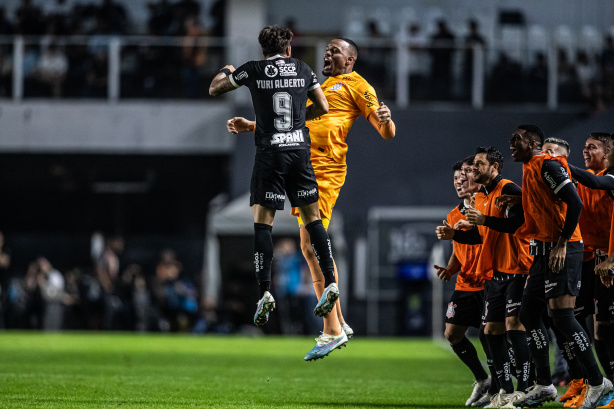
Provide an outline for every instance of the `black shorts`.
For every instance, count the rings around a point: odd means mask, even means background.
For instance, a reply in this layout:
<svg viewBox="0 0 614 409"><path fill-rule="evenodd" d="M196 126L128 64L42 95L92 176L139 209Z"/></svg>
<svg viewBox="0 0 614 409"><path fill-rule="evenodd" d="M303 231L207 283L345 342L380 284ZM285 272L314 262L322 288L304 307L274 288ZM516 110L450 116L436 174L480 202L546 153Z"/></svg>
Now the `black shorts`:
<svg viewBox="0 0 614 409"><path fill-rule="evenodd" d="M252 175L250 191L250 206L258 204L264 207L283 211L286 194L293 207L302 207L318 201L318 187L314 171L311 162L309 149L276 152L272 151L257 151Z"/></svg>
<svg viewBox="0 0 614 409"><path fill-rule="evenodd" d="M594 270L594 266L607 259L607 255L600 257L596 257L595 261L595 265L593 266L594 288L594 309L595 317L598 322L609 321L614 320L614 286L607 288L601 281L599 277L595 275Z"/></svg>
<svg viewBox="0 0 614 409"><path fill-rule="evenodd" d="M567 245L566 260L562 270L555 274L548 266L550 253L550 249L546 249L545 253L535 255L529 274L524 292L525 296L534 297L538 299L548 299L555 298L566 295L578 296L581 286L583 251L583 243L579 241L577 242L569 242Z"/></svg>
<svg viewBox="0 0 614 409"><path fill-rule="evenodd" d="M574 313L577 316L581 315L586 316L594 314L594 308L595 280L596 278L594 268L595 270L595 258L582 263L581 287L575 303Z"/></svg>
<svg viewBox="0 0 614 409"><path fill-rule="evenodd" d="M472 326L478 328L480 327L484 304L484 291L461 291L455 290L452 295L446 311L446 323L463 326Z"/></svg>
<svg viewBox="0 0 614 409"><path fill-rule="evenodd" d="M488 283L488 287L485 298L485 305L484 320L486 323L491 322L505 322L506 317L517 317L519 314L523 291L526 279L526 275L522 274L508 274L494 271L493 278Z"/></svg>

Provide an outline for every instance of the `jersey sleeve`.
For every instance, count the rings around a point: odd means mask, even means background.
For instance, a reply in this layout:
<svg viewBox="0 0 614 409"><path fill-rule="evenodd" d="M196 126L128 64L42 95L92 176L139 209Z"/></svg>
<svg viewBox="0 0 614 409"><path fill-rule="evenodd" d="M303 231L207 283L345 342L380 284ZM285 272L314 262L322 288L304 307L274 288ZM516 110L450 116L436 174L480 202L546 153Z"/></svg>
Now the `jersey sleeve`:
<svg viewBox="0 0 614 409"><path fill-rule="evenodd" d="M353 94L354 100L356 104L364 116L368 118L371 113L376 110L379 106L378 98L374 89L370 84L363 80L354 90Z"/></svg>
<svg viewBox="0 0 614 409"><path fill-rule="evenodd" d="M309 91L311 91L321 86L316 75L311 68L307 66L311 73L311 78L309 88L308 86Z"/></svg>
<svg viewBox="0 0 614 409"><path fill-rule="evenodd" d="M559 162L551 160L544 160L541 170L542 179L547 186L556 194L566 185L572 182L565 168Z"/></svg>
<svg viewBox="0 0 614 409"><path fill-rule="evenodd" d="M251 64L248 62L237 68L234 72L229 75L229 79L232 85L238 88L244 85L247 85L250 79L249 74L251 71Z"/></svg>

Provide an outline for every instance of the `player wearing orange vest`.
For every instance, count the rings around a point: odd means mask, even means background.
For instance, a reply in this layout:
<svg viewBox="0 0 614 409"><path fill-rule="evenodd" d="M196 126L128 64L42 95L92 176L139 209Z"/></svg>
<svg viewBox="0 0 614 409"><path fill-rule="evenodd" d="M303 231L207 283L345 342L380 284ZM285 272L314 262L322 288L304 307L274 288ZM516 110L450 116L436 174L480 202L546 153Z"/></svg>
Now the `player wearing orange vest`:
<svg viewBox="0 0 614 409"><path fill-rule="evenodd" d="M613 236L611 232L612 224L614 220L612 214L614 194L612 190L614 186L614 152L611 135L606 133L592 133L587 142L587 146L603 144L605 149L598 150L600 159L602 154L606 157L600 162L607 164L607 169L603 169L596 174L590 169L586 171L570 165L571 174L579 181L578 191L587 199L585 203L585 210L588 203L594 210L589 226L588 235L582 229L582 234L586 242L590 242L595 247L595 255L592 267L593 272L611 268L609 261L614 257L607 257L608 252L614 255ZM614 335L613 331L614 315L614 287L612 283L613 277L608 274L595 281L594 296L596 318L595 339L595 349L608 378L612 381L614 377ZM610 399L609 403L603 408L614 408L614 399ZM590 161L595 155L585 154L585 163Z"/></svg>
<svg viewBox="0 0 614 409"><path fill-rule="evenodd" d="M475 274L481 245L469 245L453 242L453 251L446 267L435 266L439 278L448 282L452 276L458 273L455 285L455 289L448 304L446 315L445 336L453 350L461 360L472 372L475 378L473 391L464 405L468 406L479 400L491 387L491 378L486 372L480 362L475 348L465 335L467 330L471 326L481 329L481 321L484 299L484 287L485 275ZM454 186L461 203L449 213L446 220L449 225L453 226L460 220L465 220L465 212L471 205L474 194L481 188L479 184L474 183L472 176L473 157L469 157L462 162L458 162L453 165L454 177ZM485 348L489 359L491 353Z"/></svg>
<svg viewBox="0 0 614 409"><path fill-rule="evenodd" d="M501 195L521 195L522 191L516 184L503 178L500 173L503 168L503 156L494 147L478 148L474 161L473 174L475 182L483 185L476 195L474 207L466 211L467 225L476 227L468 231L452 230L451 235L455 242L470 244L482 243L476 271L487 276L484 320L486 324L485 335L495 368L500 389L487 407L500 407L509 403L513 404L523 398L525 392L529 385L530 357L525 330L518 317L523 290L531 261L528 239L513 233L523 224L524 216L521 204L500 208L495 205L495 199ZM506 339L506 334L513 347L516 363L517 387L515 392L513 383Z"/></svg>
<svg viewBox="0 0 614 409"><path fill-rule="evenodd" d="M583 246L578 223L583 204L570 178L566 158L541 153L544 137L543 131L535 125L520 125L510 138L510 147L514 161L523 163L523 190L522 201L525 218L525 223L519 232L533 239L535 244L532 248L534 259L523 295L520 318L529 333L529 343L537 374L536 384L530 388L524 399L517 402L517 406L534 406L556 398L558 392L552 383L549 362L549 347L542 315L548 306L554 324L570 343L574 342L574 354L584 369L589 384L582 408L592 408L612 390L612 383L602 376L592 351L589 338L574 316L575 300L581 286L581 269Z"/></svg>
<svg viewBox="0 0 614 409"><path fill-rule="evenodd" d="M392 139L395 135L396 129L389 108L382 102L378 102L376 93L366 80L353 70L354 64L358 56L356 44L352 40L339 38L333 40L328 44L324 57L324 66L322 74L329 78L321 85L329 104L329 113L306 123L311 136L311 159L318 183L320 213L325 227L329 224L333 209L346 176L346 156L347 148L346 137L355 120L362 116L366 118L384 139ZM304 222L299 216L297 209L293 208L292 213L297 216L300 229L301 247L310 269L317 297L320 298L323 291L323 277L318 265L317 259L310 244L309 235L304 227ZM338 300L333 312L324 317L323 334L317 339L318 345L326 337L338 335L344 330L350 339L354 333L345 322L341 313L340 303ZM227 122L227 129L233 133L254 131L254 122L242 118L233 118ZM305 360L319 359L325 356L317 353L317 346L306 354Z"/></svg>

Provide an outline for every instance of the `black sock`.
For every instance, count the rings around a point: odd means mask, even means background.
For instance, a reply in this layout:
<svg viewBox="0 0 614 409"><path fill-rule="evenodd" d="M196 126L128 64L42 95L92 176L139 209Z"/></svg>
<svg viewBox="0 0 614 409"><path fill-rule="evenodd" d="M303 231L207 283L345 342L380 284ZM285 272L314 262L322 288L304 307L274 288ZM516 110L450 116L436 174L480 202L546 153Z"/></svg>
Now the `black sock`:
<svg viewBox="0 0 614 409"><path fill-rule="evenodd" d="M271 279L271 265L273 257L272 230L272 226L260 223L254 223L254 262L256 274L259 285L259 299L261 299L265 291L269 291Z"/></svg>
<svg viewBox="0 0 614 409"><path fill-rule="evenodd" d="M326 289L330 284L335 282L334 271L334 267L330 239L326 230L323 225L321 220L317 220L305 225L305 227L310 236L312 246L325 280L324 285Z"/></svg>
<svg viewBox="0 0 614 409"><path fill-rule="evenodd" d="M470 369L474 376L475 380L485 380L488 376L479 360L476 349L471 342L465 336L460 342L452 346L453 350L465 365Z"/></svg>
<svg viewBox="0 0 614 409"><path fill-rule="evenodd" d="M596 339L594 343L598 359L608 378L612 376L614 362L614 347L612 344L614 341L611 332L613 328L611 325L607 325L597 321L597 335L599 339Z"/></svg>
<svg viewBox="0 0 614 409"><path fill-rule="evenodd" d="M544 301L525 296L522 300L520 314L520 319L527 332L529 348L535 365L536 381L539 385L547 386L552 384L552 379L550 370L549 341L548 343L547 331L543 322L542 316L546 306Z"/></svg>
<svg viewBox="0 0 614 409"><path fill-rule="evenodd" d="M552 319L554 324L566 338L570 342L574 342L573 349L574 354L578 359L583 368L588 380L589 385L594 386L601 385L603 378L592 350L588 336L584 331L582 327L575 318L573 308L564 308L560 309L550 309Z"/></svg>
<svg viewBox="0 0 614 409"><path fill-rule="evenodd" d="M526 332L518 330L507 331L507 336L513 347L515 362L515 366L517 382L517 390L523 391L527 389L529 385L528 385L530 369L530 352L527 341Z"/></svg>
<svg viewBox="0 0 614 409"><path fill-rule="evenodd" d="M556 337L556 342L559 349L568 366L568 373L571 379L580 379L584 378L583 369L578 360L575 356L573 347L574 343L566 340L564 336L556 326L552 326L552 329Z"/></svg>
<svg viewBox="0 0 614 409"><path fill-rule="evenodd" d="M614 379L614 325L610 324L605 326L606 331L605 332L606 337L605 341L608 348L609 356L610 360L609 363L609 367L604 367L605 372L610 380Z"/></svg>
<svg viewBox="0 0 614 409"><path fill-rule="evenodd" d="M497 379L496 372L486 337L484 333L484 326L482 325L479 330L479 339L482 345L484 351L487 358L487 364L489 371L491 375L491 384L488 392L491 396L499 392L499 384Z"/></svg>
<svg viewBox="0 0 614 409"><path fill-rule="evenodd" d="M514 392L514 386L512 381L511 368L507 347L507 343L504 334L498 335L485 334L491 354L500 386L508 394Z"/></svg>

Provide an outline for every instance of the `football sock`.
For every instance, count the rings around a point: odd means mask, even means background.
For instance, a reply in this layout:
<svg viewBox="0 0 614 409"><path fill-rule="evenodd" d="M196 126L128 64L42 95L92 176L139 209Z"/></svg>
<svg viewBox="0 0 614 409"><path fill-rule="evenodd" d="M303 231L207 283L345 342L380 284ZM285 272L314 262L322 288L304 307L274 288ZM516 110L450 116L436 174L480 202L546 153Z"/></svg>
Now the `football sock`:
<svg viewBox="0 0 614 409"><path fill-rule="evenodd" d="M504 334L497 335L485 334L491 354L500 386L508 394L514 392L514 386L512 381L511 368L507 347L507 343Z"/></svg>
<svg viewBox="0 0 614 409"><path fill-rule="evenodd" d="M596 354L608 378L612 377L614 362L614 340L612 337L612 325L607 325L597 321L597 334L599 339L596 339L594 343Z"/></svg>
<svg viewBox="0 0 614 409"><path fill-rule="evenodd" d="M547 331L543 322L542 317L546 305L543 301L524 296L522 300L520 315L520 320L526 329L529 341L528 343L535 366L537 384L546 386L552 384L549 357L549 344L547 335Z"/></svg>
<svg viewBox="0 0 614 409"><path fill-rule="evenodd" d="M256 275L259 285L259 299L261 299L265 291L270 291L271 273L271 265L273 257L272 230L272 226L260 223L254 223L254 262Z"/></svg>
<svg viewBox="0 0 614 409"><path fill-rule="evenodd" d="M507 336L513 347L517 384L517 390L524 391L529 387L530 359L530 352L525 331L515 330L507 331Z"/></svg>
<svg viewBox="0 0 614 409"><path fill-rule="evenodd" d="M584 378L584 373L579 361L574 354L574 343L566 340L564 336L556 326L552 326L552 329L555 334L556 338L556 342L559 349L563 357L568 365L568 373L571 379L579 379Z"/></svg>
<svg viewBox="0 0 614 409"><path fill-rule="evenodd" d="M478 357L477 351L471 342L465 336L460 342L452 346L453 350L463 363L470 369L474 376L475 380L485 380L488 376L481 363Z"/></svg>
<svg viewBox="0 0 614 409"><path fill-rule="evenodd" d="M324 276L324 288L328 287L330 284L335 282L334 271L334 265L332 256L331 243L327 232L323 225L321 220L317 220L305 225L305 227L310 236L312 247L319 264L321 270Z"/></svg>
<svg viewBox="0 0 614 409"><path fill-rule="evenodd" d="M506 340L508 351L508 355L511 366L511 373L513 377L516 377L517 375L516 359L515 356L514 349L510 341L509 337L507 337Z"/></svg>
<svg viewBox="0 0 614 409"><path fill-rule="evenodd" d="M482 345L484 351L487 358L487 364L489 371L491 375L491 383L490 387L488 391L489 395L493 395L499 392L500 387L497 379L496 372L488 344L484 332L484 326L482 325L479 330L479 339Z"/></svg>
<svg viewBox="0 0 614 409"><path fill-rule="evenodd" d="M551 309L550 311L554 325L566 336L567 341L574 342L573 351L575 356L577 357L585 372L589 385L594 386L601 385L603 378L592 350L588 336L574 316L574 308L563 308L561 309Z"/></svg>

